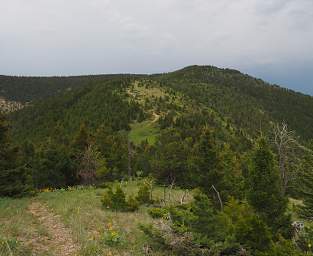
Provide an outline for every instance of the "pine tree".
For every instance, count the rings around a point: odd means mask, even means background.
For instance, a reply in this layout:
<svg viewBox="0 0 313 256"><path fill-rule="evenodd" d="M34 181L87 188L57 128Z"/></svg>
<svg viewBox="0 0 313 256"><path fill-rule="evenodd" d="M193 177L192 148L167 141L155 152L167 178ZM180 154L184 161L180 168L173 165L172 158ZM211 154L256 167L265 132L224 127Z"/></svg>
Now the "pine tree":
<svg viewBox="0 0 313 256"><path fill-rule="evenodd" d="M252 156L252 162L249 174L249 178L248 200L251 205L265 222L272 230L274 234L281 233L285 236L289 236L290 224L290 218L285 214L287 207L287 198L284 197L281 188L281 182L279 173L274 156L269 147L265 139L261 138L258 142Z"/></svg>
<svg viewBox="0 0 313 256"><path fill-rule="evenodd" d="M196 167L197 172L200 186L210 197L215 207L219 208L222 207L222 201L224 201L229 194L228 188L226 184L225 176L226 172L225 163L226 165L225 157L222 156L224 152L222 148L218 144L214 131L206 128L202 133L200 137L199 142L196 146L194 164Z"/></svg>
<svg viewBox="0 0 313 256"><path fill-rule="evenodd" d="M300 216L306 219L312 220L313 218L313 156L312 152L308 152L304 158L301 168L302 172L300 180L301 186L300 191L302 195L304 204L300 209ZM313 141L310 146L311 149L313 149Z"/></svg>
<svg viewBox="0 0 313 256"><path fill-rule="evenodd" d="M0 170L10 168L10 163L9 158L10 160L9 145L9 133L8 135L9 127L8 123L6 120L4 115L0 113Z"/></svg>
<svg viewBox="0 0 313 256"><path fill-rule="evenodd" d="M27 168L23 166L17 166L16 156L17 152L11 148L9 137L9 126L7 120L6 122L5 116L0 113L0 196L22 196L29 193L31 189L31 178Z"/></svg>
<svg viewBox="0 0 313 256"><path fill-rule="evenodd" d="M87 128L85 123L81 123L80 128L78 132L74 138L72 145L75 150L81 153L85 151L87 148L89 144L89 137Z"/></svg>

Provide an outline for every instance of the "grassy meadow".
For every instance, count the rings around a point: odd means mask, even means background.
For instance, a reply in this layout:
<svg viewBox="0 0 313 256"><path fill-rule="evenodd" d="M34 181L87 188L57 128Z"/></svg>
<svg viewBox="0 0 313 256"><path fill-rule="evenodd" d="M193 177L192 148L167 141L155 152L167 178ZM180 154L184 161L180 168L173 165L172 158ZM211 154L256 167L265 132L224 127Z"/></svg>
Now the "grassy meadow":
<svg viewBox="0 0 313 256"><path fill-rule="evenodd" d="M151 146L155 143L160 131L156 123L148 120L140 123L135 123L131 125L131 130L129 134L129 138L133 143L138 145L139 144L144 141L147 141Z"/></svg>
<svg viewBox="0 0 313 256"><path fill-rule="evenodd" d="M148 206L141 206L138 211L132 212L117 212L104 208L101 203L101 199L104 189L89 187L83 188L73 188L65 190L63 189L52 191L41 192L36 197L20 199L0 199L0 215L1 225L0 229L1 247L0 255L31 255L46 256L51 255L49 251L49 242L45 246L45 241L49 241L49 233L42 224L29 212L28 208L31 203L35 201L47 207L54 215L58 216L63 223L70 231L75 242L79 245L80 249L78 253L79 256L114 255L144 255L144 248L147 243L147 239L139 227L140 224L148 224L154 222L147 212ZM184 192L178 189L172 189L171 198L168 198L169 193L166 194L166 204L178 204ZM110 246L105 243L105 238L108 232L114 232L119 235L120 242L116 245ZM136 180L132 182L123 184L123 189L127 195L135 195L137 192L137 187ZM164 188L160 187L156 187L153 191L153 199L160 202L164 199ZM43 249L38 253L34 252L32 246L32 240L39 241L40 245ZM191 200L190 194L185 200ZM156 252L151 255L163 255Z"/></svg>

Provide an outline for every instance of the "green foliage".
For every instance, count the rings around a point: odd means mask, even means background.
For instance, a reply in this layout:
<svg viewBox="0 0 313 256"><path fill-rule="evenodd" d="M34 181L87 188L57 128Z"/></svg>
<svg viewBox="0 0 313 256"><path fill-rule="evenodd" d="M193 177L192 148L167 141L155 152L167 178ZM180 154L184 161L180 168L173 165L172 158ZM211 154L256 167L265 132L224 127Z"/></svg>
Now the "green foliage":
<svg viewBox="0 0 313 256"><path fill-rule="evenodd" d="M191 225L191 229L195 232L209 237L212 238L215 236L217 227L216 224L216 220L215 211L212 205L212 203L210 199L204 194L201 191L197 190L194 193L194 200L191 205L191 211L194 215L194 219L192 219Z"/></svg>
<svg viewBox="0 0 313 256"><path fill-rule="evenodd" d="M21 245L22 244L15 239L7 239L0 237L0 255L5 255L24 256L31 256L32 254L30 250Z"/></svg>
<svg viewBox="0 0 313 256"><path fill-rule="evenodd" d="M118 231L113 229L109 229L105 234L104 237L104 241L106 245L111 246L111 247L120 245L122 241L122 238Z"/></svg>
<svg viewBox="0 0 313 256"><path fill-rule="evenodd" d="M29 170L26 166L19 166L17 159L17 150L13 149L10 143L9 133L9 129L8 124L4 116L0 112L0 196L10 196L8 197L16 196L24 196L31 193L32 189L32 183L31 176Z"/></svg>
<svg viewBox="0 0 313 256"><path fill-rule="evenodd" d="M313 254L309 252L301 252L295 243L289 240L280 239L278 242L274 243L270 250L264 253L258 253L257 256L303 256L307 255L312 256Z"/></svg>
<svg viewBox="0 0 313 256"><path fill-rule="evenodd" d="M122 210L122 211L127 209L126 195L125 194L121 187L122 186L117 186L114 193L112 193L112 206L111 206L113 210Z"/></svg>
<svg viewBox="0 0 313 256"><path fill-rule="evenodd" d="M248 179L248 201L255 210L265 222L272 230L274 234L280 233L288 238L290 235L291 226L290 217L286 215L287 203L287 198L284 197L281 190L281 181L274 157L265 139L261 137L253 153L251 166Z"/></svg>
<svg viewBox="0 0 313 256"><path fill-rule="evenodd" d="M15 159L12 159L10 146L9 135L9 125L7 120L4 115L0 112L0 170L5 169L12 167L12 161Z"/></svg>
<svg viewBox="0 0 313 256"><path fill-rule="evenodd" d="M122 79L120 80L113 80L108 82L98 83L94 85L63 93L57 96L40 101L17 112L13 113L11 117L14 123L13 132L14 138L19 141L23 141L27 138L31 138L34 142L38 143L48 136L55 138L62 134L65 141L72 140L74 135L79 129L81 124L85 123L89 130L93 133L103 124L111 128L115 131L130 129L129 124L137 119L144 113L136 102L127 100L126 88L131 81Z"/></svg>
<svg viewBox="0 0 313 256"><path fill-rule="evenodd" d="M27 195L31 195L33 192L32 182L30 173L28 169L22 166L21 167L17 167L13 169L4 170L0 170L0 196L17 197L25 196Z"/></svg>
<svg viewBox="0 0 313 256"><path fill-rule="evenodd" d="M291 238L290 216L286 215L287 201L281 190L281 179L273 153L264 139L260 140L252 153L251 164L248 160L254 137L262 130L268 131L273 123L284 120L301 135L303 140L313 137L312 130L306 129L313 121L310 111L313 106L312 98L273 86L233 70L192 66L179 71L161 75L143 76L97 76L69 78L14 78L0 77L0 90L7 98L23 101L45 99L40 101L34 101L22 110L10 115L13 126L13 138L17 148L13 147L10 139L8 122L0 114L0 196L17 196L27 194L31 189L31 177L36 188L59 188L80 184L96 184L126 178L128 168L144 177L151 175L160 183L172 186L177 185L183 188L198 188L191 203L165 208L152 208L147 211L156 221L165 224L155 228L144 228L145 233L163 250L179 255L235 255L244 249L255 255L301 255L296 246L287 239ZM140 205L152 203L152 184L146 181L139 185L137 196L127 196L120 186L107 189L101 199L103 206L115 211L137 211ZM301 208L301 216L310 220L313 215L313 186L312 155L308 154L302 162L301 190L305 205ZM303 251L311 250L306 244L311 243L310 232L306 231L296 242ZM119 244L120 236L108 232L105 243L111 246ZM135 142L130 153L128 147L128 138ZM18 91L23 81L29 85ZM48 83L45 93L42 85ZM155 120L148 120L154 114ZM11 82L12 89L7 88Z"/></svg>
<svg viewBox="0 0 313 256"><path fill-rule="evenodd" d="M38 149L35 155L35 158L32 165L32 173L34 184L36 188L59 188L63 187L72 186L78 183L77 172L77 164L72 157L71 152L69 148L63 147L58 145L53 142L49 142Z"/></svg>
<svg viewBox="0 0 313 256"><path fill-rule="evenodd" d="M132 211L130 212L137 211L139 209L140 203L139 201L138 203L138 200L132 196L128 196L127 201L127 207L128 211Z"/></svg>
<svg viewBox="0 0 313 256"><path fill-rule="evenodd" d="M121 187L122 186L117 186L114 191L111 186L108 188L102 196L101 200L102 204L105 208L111 209L117 211L134 211L138 210L139 206L139 202L132 196L129 196L126 201L126 197L125 193Z"/></svg>
<svg viewBox="0 0 313 256"><path fill-rule="evenodd" d="M271 85L263 81L241 73L239 71L230 69L222 69L211 66L191 66L174 72L160 75L155 77L164 85L191 98L191 99L217 111L223 117L228 119L237 129L254 136L258 135L261 123L262 131L268 131L272 122L276 123L287 122L292 130L294 130L305 140L313 137L313 133L306 125L312 125L313 119L311 113L313 106L313 102L312 97L295 92L275 85Z"/></svg>
<svg viewBox="0 0 313 256"><path fill-rule="evenodd" d="M312 152L306 152L300 168L301 168L301 172L299 184L299 189L301 196L302 196L304 205L300 207L300 212L299 212L301 217L310 220L312 220L313 216L313 156ZM312 150L313 146L311 145L310 149Z"/></svg>
<svg viewBox="0 0 313 256"><path fill-rule="evenodd" d="M298 238L296 241L298 246L302 251L313 254L313 228L309 226L306 226L299 234Z"/></svg>
<svg viewBox="0 0 313 256"><path fill-rule="evenodd" d="M131 129L129 134L129 138L133 143L137 145L146 140L149 144L153 145L156 141L159 134L159 128L158 128L156 123L152 121L148 120L149 121L144 121L140 123L135 123L130 125Z"/></svg>
<svg viewBox="0 0 313 256"><path fill-rule="evenodd" d="M112 203L112 199L114 195L114 194L111 187L110 187L104 192L106 193L103 193L101 200L102 204L105 208L109 208L108 209L112 207L113 201Z"/></svg>
<svg viewBox="0 0 313 256"><path fill-rule="evenodd" d="M194 242L202 245L203 246L208 246L212 240L216 239L217 231L217 216L210 199L204 194L199 190L194 191L194 200L192 203L169 208L169 211L172 222L172 228L177 232L182 234L192 232Z"/></svg>
<svg viewBox="0 0 313 256"><path fill-rule="evenodd" d="M95 145L99 151L102 160L105 160L105 167L107 168L101 170L101 168L98 170L102 180L111 181L124 178L127 174L128 160L128 144L127 135L113 131L110 127L102 125L95 131L94 137Z"/></svg>
<svg viewBox="0 0 313 256"><path fill-rule="evenodd" d="M159 229L155 228L152 224L144 225L142 224L139 226L142 231L143 231L145 235L149 237L150 241L150 245L155 248L160 250L164 250L169 249L166 243L166 238Z"/></svg>
<svg viewBox="0 0 313 256"><path fill-rule="evenodd" d="M152 194L153 185L153 181L154 180L146 179L142 181L139 187L137 197L136 195L136 200L141 204L149 204L153 203Z"/></svg>
<svg viewBox="0 0 313 256"><path fill-rule="evenodd" d="M160 218L165 218L165 219L167 218L169 214L169 210L165 208L149 208L148 211L149 215L153 218L155 219Z"/></svg>
<svg viewBox="0 0 313 256"><path fill-rule="evenodd" d="M269 249L271 244L271 234L270 230L260 217L253 215L248 218L243 220L242 222L238 224L235 234L236 241L252 249L252 251L265 251Z"/></svg>
<svg viewBox="0 0 313 256"><path fill-rule="evenodd" d="M87 128L85 123L81 123L79 129L79 130L73 139L72 146L74 150L78 152L82 152L85 151L90 143L90 140Z"/></svg>

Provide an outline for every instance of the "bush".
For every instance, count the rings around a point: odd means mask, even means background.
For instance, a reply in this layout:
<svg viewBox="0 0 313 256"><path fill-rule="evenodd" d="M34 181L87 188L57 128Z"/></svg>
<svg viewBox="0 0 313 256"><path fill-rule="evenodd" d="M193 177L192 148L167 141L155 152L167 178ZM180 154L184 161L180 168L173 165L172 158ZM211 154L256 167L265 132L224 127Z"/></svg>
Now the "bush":
<svg viewBox="0 0 313 256"><path fill-rule="evenodd" d="M313 253L313 228L309 226L307 227L305 227L303 231L300 232L298 237L297 242L296 240L298 246L301 250L306 252L309 253Z"/></svg>
<svg viewBox="0 0 313 256"><path fill-rule="evenodd" d="M129 195L128 200L126 200L126 196L124 191L122 190L121 186L118 186L115 190L114 192L110 186L107 190L103 195L101 201L104 207L107 208L118 211L134 211L138 210L139 206L139 202L133 197Z"/></svg>
<svg viewBox="0 0 313 256"><path fill-rule="evenodd" d="M113 192L111 186L103 195L101 201L104 207L108 208L112 208L112 198L114 193Z"/></svg>
<svg viewBox="0 0 313 256"><path fill-rule="evenodd" d="M166 253L166 255L189 256L197 256L199 255L206 256L217 255L212 253L211 248L206 248L202 246L201 247L198 243L194 243L193 238L191 233L178 233L173 230L167 222L160 221L154 225L141 225L140 228L144 233L148 237L150 244L154 250L159 250Z"/></svg>
<svg viewBox="0 0 313 256"><path fill-rule="evenodd" d="M120 234L117 230L113 229L113 227L111 223L109 223L108 226L108 230L105 232L104 239L105 244L109 246L115 246L119 245L122 241L122 238Z"/></svg>
<svg viewBox="0 0 313 256"><path fill-rule="evenodd" d="M168 217L169 212L168 209L164 208L150 208L152 209L148 209L148 212L151 217L155 219L158 218L164 218Z"/></svg>
<svg viewBox="0 0 313 256"><path fill-rule="evenodd" d="M117 210L126 210L127 208L126 196L124 192L121 187L122 186L118 186L115 191L116 192L112 194L112 209Z"/></svg>
<svg viewBox="0 0 313 256"><path fill-rule="evenodd" d="M151 192L152 192L152 184L153 182L149 180L145 180L139 187L139 189L138 194L136 198L139 203L142 204L149 204L153 203Z"/></svg>
<svg viewBox="0 0 313 256"><path fill-rule="evenodd" d="M265 224L261 218L256 215L252 216L247 219L246 219L239 223L238 224L236 228L235 235L236 241L240 242L239 243L244 245L249 248L254 252L258 252L259 251L263 252L269 250L271 245L272 240L271 233L269 227Z"/></svg>
<svg viewBox="0 0 313 256"><path fill-rule="evenodd" d="M292 241L281 238L277 243L273 244L272 248L268 251L264 253L258 253L257 256L301 256L308 255L306 256L313 255L309 252L301 253L297 247Z"/></svg>
<svg viewBox="0 0 313 256"><path fill-rule="evenodd" d="M138 210L139 206L139 202L132 196L129 196L127 202L128 210L130 211L134 211Z"/></svg>

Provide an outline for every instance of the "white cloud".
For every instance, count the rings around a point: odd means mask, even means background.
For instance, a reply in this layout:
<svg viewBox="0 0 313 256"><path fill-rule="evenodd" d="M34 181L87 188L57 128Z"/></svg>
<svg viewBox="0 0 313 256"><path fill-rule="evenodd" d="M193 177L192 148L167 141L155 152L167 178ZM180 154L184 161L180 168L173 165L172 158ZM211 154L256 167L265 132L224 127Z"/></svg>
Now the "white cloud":
<svg viewBox="0 0 313 256"><path fill-rule="evenodd" d="M313 62L313 0L307 0L200 0L160 0L156 1L138 0L15 0L1 0L0 33L0 73L15 74L67 74L125 72L148 72L165 71L192 64L210 64L222 66L230 66L245 70L251 70L267 64L271 67Z"/></svg>

